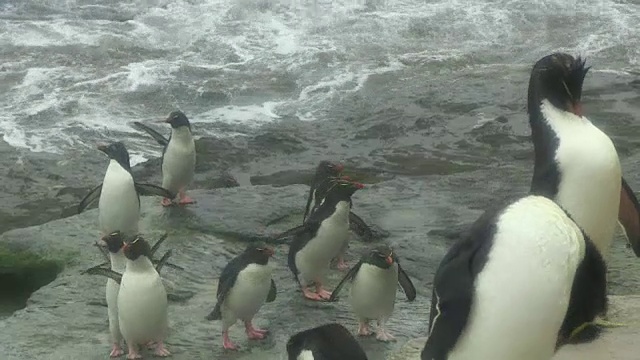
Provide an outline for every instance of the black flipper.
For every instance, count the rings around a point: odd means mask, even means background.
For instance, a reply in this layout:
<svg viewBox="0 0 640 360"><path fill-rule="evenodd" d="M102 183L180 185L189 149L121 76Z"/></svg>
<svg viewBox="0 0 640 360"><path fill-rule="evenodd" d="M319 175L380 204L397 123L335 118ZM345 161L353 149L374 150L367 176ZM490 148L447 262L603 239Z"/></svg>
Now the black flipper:
<svg viewBox="0 0 640 360"><path fill-rule="evenodd" d="M621 189L619 210L618 219L623 228L628 241L634 252L637 257L640 257L640 205L633 191L623 177Z"/></svg>
<svg viewBox="0 0 640 360"><path fill-rule="evenodd" d="M362 239L367 242L373 241L373 233L370 228L359 216L352 212L350 212L349 217L350 225L350 229Z"/></svg>
<svg viewBox="0 0 640 360"><path fill-rule="evenodd" d="M306 230L306 229L304 225L300 225L300 226L295 227L284 232L278 235L273 238L275 240L279 240L288 238L299 235L301 233Z"/></svg>
<svg viewBox="0 0 640 360"><path fill-rule="evenodd" d="M167 262L168 258L172 255L172 249L170 249L165 252L165 253L157 262L155 269L159 274L162 268Z"/></svg>
<svg viewBox="0 0 640 360"><path fill-rule="evenodd" d="M409 301L415 300L417 292L411 280L403 269L398 262L398 281Z"/></svg>
<svg viewBox="0 0 640 360"><path fill-rule="evenodd" d="M295 263L295 257L298 251L300 251L313 237L314 229L309 226L314 225L308 222L304 225L296 228L296 229L300 228L295 235L295 236L289 247L288 258L288 267L292 272L297 283L300 284L298 274L299 272ZM319 224L315 224L315 225L319 227Z"/></svg>
<svg viewBox="0 0 640 360"><path fill-rule="evenodd" d="M94 243L94 247L95 245L99 250L107 262L103 264L107 264L110 263L111 260L107 250L102 246L97 243Z"/></svg>
<svg viewBox="0 0 640 360"><path fill-rule="evenodd" d="M353 279L359 270L362 264L362 261L358 261L345 275L333 291L328 301L332 302L336 300L337 296L344 285L347 281Z"/></svg>
<svg viewBox="0 0 640 360"><path fill-rule="evenodd" d="M305 211L303 215L303 225L306 220L309 214L311 204L315 196L316 188L315 183L314 181L311 185L307 201L305 208Z"/></svg>
<svg viewBox="0 0 640 360"><path fill-rule="evenodd" d="M105 268L98 266L94 266L94 267L87 269L80 274L102 275L110 278L117 282L119 285L121 282L122 276L123 275L110 269Z"/></svg>
<svg viewBox="0 0 640 360"><path fill-rule="evenodd" d="M155 130L144 124L140 122L134 122L133 124L139 129L144 131L151 135L157 143L163 146L167 146L170 140L166 138L161 134Z"/></svg>
<svg viewBox="0 0 640 360"><path fill-rule="evenodd" d="M154 196L159 196L171 199L175 198L177 194L174 194L168 190L156 185L139 183L135 183L136 190L139 195Z"/></svg>
<svg viewBox="0 0 640 360"><path fill-rule="evenodd" d="M450 351L454 348L468 321L474 295L474 285L476 276L482 269L486 262L496 228L494 221L498 211L487 211L473 224L469 235L456 242L448 251L441 262L435 274L429 325L429 335L421 354L421 360L446 360Z"/></svg>
<svg viewBox="0 0 640 360"><path fill-rule="evenodd" d="M266 301L268 303L273 302L276 298L277 291L275 283L273 279L271 279L271 283L270 290L267 296Z"/></svg>
<svg viewBox="0 0 640 360"><path fill-rule="evenodd" d="M207 320L222 320L221 307L229 291L233 285L235 281L235 277L233 279L226 279L226 281L222 281L222 275L218 286L217 297L217 302L214 308L206 317Z"/></svg>
<svg viewBox="0 0 640 360"><path fill-rule="evenodd" d="M152 257L161 245L166 239L168 237L168 233L166 231L157 241L151 248L150 252L151 256Z"/></svg>
<svg viewBox="0 0 640 360"><path fill-rule="evenodd" d="M102 186L102 182L101 184L95 187L82 199L77 208L77 213L79 214L83 211L92 203L100 197Z"/></svg>

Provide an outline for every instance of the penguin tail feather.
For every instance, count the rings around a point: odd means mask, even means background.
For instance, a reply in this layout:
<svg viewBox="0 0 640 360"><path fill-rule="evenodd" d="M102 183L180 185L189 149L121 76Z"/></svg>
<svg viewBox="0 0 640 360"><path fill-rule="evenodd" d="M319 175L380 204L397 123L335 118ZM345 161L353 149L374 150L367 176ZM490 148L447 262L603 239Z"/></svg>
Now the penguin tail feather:
<svg viewBox="0 0 640 360"><path fill-rule="evenodd" d="M216 304L216 306L214 308L211 312L211 313L206 316L206 319L211 321L214 320L221 320L221 318L222 318L219 304Z"/></svg>

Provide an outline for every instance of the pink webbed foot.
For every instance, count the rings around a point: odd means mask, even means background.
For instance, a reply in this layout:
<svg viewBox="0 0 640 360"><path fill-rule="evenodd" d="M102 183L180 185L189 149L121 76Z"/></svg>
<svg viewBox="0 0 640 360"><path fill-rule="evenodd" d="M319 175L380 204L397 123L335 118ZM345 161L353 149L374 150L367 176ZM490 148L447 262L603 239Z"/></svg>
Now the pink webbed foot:
<svg viewBox="0 0 640 360"><path fill-rule="evenodd" d="M127 359L141 359L142 357L142 356L138 351L135 345L131 345L131 343L128 347L128 350Z"/></svg>
<svg viewBox="0 0 640 360"><path fill-rule="evenodd" d="M370 336L372 333L368 325L369 324L365 322L361 322L359 323L358 334L360 336Z"/></svg>
<svg viewBox="0 0 640 360"><path fill-rule="evenodd" d="M156 348L154 352L154 355L160 357L166 357L171 355L170 351L166 349L163 343L164 342L158 342Z"/></svg>
<svg viewBox="0 0 640 360"><path fill-rule="evenodd" d="M148 349L152 349L156 347L156 342L154 341L149 341L145 344L147 348Z"/></svg>
<svg viewBox="0 0 640 360"><path fill-rule="evenodd" d="M349 269L349 267L342 256L341 256L338 258L337 269L341 271L345 271Z"/></svg>
<svg viewBox="0 0 640 360"><path fill-rule="evenodd" d="M185 194L185 192L181 191L179 193L179 202L177 202L181 205L192 204L196 203L196 201L192 199L192 198Z"/></svg>
<svg viewBox="0 0 640 360"><path fill-rule="evenodd" d="M323 300L320 296L320 295L312 291L307 287L303 287L302 289L304 297L310 300L318 301L322 301Z"/></svg>
<svg viewBox="0 0 640 360"><path fill-rule="evenodd" d="M224 331L223 334L223 348L227 350L236 350L239 348L229 339L228 332L229 331Z"/></svg>
<svg viewBox="0 0 640 360"><path fill-rule="evenodd" d="M318 296L322 299L327 300L330 298L332 293L324 289L323 288L321 283L317 281L316 286L316 292Z"/></svg>
<svg viewBox="0 0 640 360"><path fill-rule="evenodd" d="M115 343L112 346L111 352L110 353L110 357L119 357L123 355L124 355L124 351L121 348L119 344Z"/></svg>
<svg viewBox="0 0 640 360"><path fill-rule="evenodd" d="M252 322L248 321L250 322L245 322L245 327L246 333L249 339L254 340L258 340L263 339L265 338L268 331L266 330L255 328L253 327Z"/></svg>
<svg viewBox="0 0 640 360"><path fill-rule="evenodd" d="M377 333L376 338L377 340L386 342L389 341L395 341L395 337L388 332L385 328L385 326L378 323L378 326L376 332Z"/></svg>
<svg viewBox="0 0 640 360"><path fill-rule="evenodd" d="M172 205L173 203L171 199L167 198L163 198L162 202L161 200L161 205L165 207L173 206Z"/></svg>

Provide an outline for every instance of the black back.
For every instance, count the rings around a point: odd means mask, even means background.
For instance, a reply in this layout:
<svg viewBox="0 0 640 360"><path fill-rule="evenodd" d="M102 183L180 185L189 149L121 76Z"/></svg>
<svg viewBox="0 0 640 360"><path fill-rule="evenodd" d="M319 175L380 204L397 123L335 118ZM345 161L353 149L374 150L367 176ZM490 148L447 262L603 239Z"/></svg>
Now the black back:
<svg viewBox="0 0 640 360"><path fill-rule="evenodd" d="M338 177L343 169L343 165L331 162L327 160L323 160L317 165L315 174L310 186L310 188L303 218L303 223L305 222L310 212L310 207L313 199L313 206L311 209L317 209L320 203L325 196L329 188L330 188L332 179Z"/></svg>
<svg viewBox="0 0 640 360"><path fill-rule="evenodd" d="M151 254L151 247L145 239L140 236L136 236L131 242L125 243L124 248L124 254L126 258L132 261L136 260L141 256L146 256L150 260L152 259Z"/></svg>
<svg viewBox="0 0 640 360"><path fill-rule="evenodd" d="M324 200L316 211L312 212L307 221L303 224L303 228L295 234L294 238L290 244L288 256L288 264L290 269L294 274L297 280L298 271L295 263L295 254L302 249L308 242L314 238L322 222L331 216L336 210L337 204L342 201L350 202L351 196L359 189L363 188L364 185L341 179L332 179L330 187Z"/></svg>
<svg viewBox="0 0 640 360"><path fill-rule="evenodd" d="M217 291L217 302L213 310L206 318L210 320L216 320L221 318L220 308L230 289L234 286L239 273L249 265L252 264L267 265L270 256L273 255L273 249L262 242L256 242L248 245L242 253L232 259L223 269L219 279Z"/></svg>
<svg viewBox="0 0 640 360"><path fill-rule="evenodd" d="M567 343L573 343L571 336L574 331L583 324L592 322L596 316L605 312L607 308L607 292L606 279L607 267L600 253L594 244L583 230L583 235L585 239L585 256L576 271L572 288L568 309L558 335L558 339L557 348ZM588 341L593 340L593 337L586 339Z"/></svg>
<svg viewBox="0 0 640 360"><path fill-rule="evenodd" d="M106 154L111 159L115 160L126 170L131 173L130 158L128 151L125 146L122 142L114 142L108 145L99 145L98 149Z"/></svg>
<svg viewBox="0 0 640 360"><path fill-rule="evenodd" d="M288 357L289 360L297 360L298 356L303 350L307 350L311 351L315 360L366 360L368 359L366 354L358 342L349 332L344 326L336 323L330 323L306 330L305 330L291 336L286 345Z"/></svg>
<svg viewBox="0 0 640 360"><path fill-rule="evenodd" d="M474 295L476 278L486 264L496 230L496 220L504 207L500 207L496 209L486 211L472 226L469 233L453 244L442 260L435 274L431 304L429 324L429 336L421 355L421 360L446 360L450 351L454 348L468 321Z"/></svg>
<svg viewBox="0 0 640 360"><path fill-rule="evenodd" d="M534 171L530 190L532 194L539 195L554 199L557 194L561 176L555 157L556 152L559 145L559 140L555 133L543 118L540 106L545 99L558 108L567 111L580 103L584 78L589 68L585 68L585 63L579 57L575 59L570 55L562 53L555 53L544 57L535 64L531 72L528 93L528 110L535 155Z"/></svg>

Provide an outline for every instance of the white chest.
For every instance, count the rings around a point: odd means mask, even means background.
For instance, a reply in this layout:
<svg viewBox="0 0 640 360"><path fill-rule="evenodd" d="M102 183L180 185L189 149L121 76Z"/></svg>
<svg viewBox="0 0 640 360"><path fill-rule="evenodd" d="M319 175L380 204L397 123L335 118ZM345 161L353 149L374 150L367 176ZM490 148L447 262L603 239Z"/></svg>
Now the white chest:
<svg viewBox="0 0 640 360"><path fill-rule="evenodd" d="M315 359L312 352L309 350L302 350L299 355L298 354L297 360L313 360Z"/></svg>
<svg viewBox="0 0 640 360"><path fill-rule="evenodd" d="M111 160L107 169L103 182L99 203L99 219L101 231L106 234L116 231L121 231L128 236L137 235L140 207L133 179L130 173L120 166L115 160Z"/></svg>
<svg viewBox="0 0 640 360"><path fill-rule="evenodd" d="M318 229L316 234L296 255L296 264L300 270L304 270L306 264L313 266L323 266L328 264L339 253L349 236L349 216L350 206L348 202L342 201L337 204L334 213L322 222Z"/></svg>
<svg viewBox="0 0 640 360"><path fill-rule="evenodd" d="M397 264L394 264L386 270L369 264L363 263L353 281L350 292L350 299L354 312L362 318L373 319L377 319L381 317L388 317L393 310L397 292L398 274Z"/></svg>
<svg viewBox="0 0 640 360"><path fill-rule="evenodd" d="M234 285L230 290L223 305L223 311L230 310L234 312L235 316L242 319L247 318L249 319L253 317L264 303L271 288L272 270L271 266L267 265L250 264L239 272Z"/></svg>
<svg viewBox="0 0 640 360"><path fill-rule="evenodd" d="M559 144L555 158L561 172L558 193L555 200L570 213L573 218L587 233L601 252L606 255L613 237L617 223L621 186L621 169L617 152L610 138L584 117L579 117L573 114L561 111L547 103L542 105L542 112L547 122L555 132L559 140Z"/></svg>

